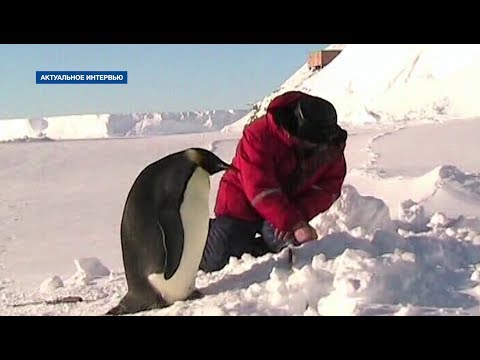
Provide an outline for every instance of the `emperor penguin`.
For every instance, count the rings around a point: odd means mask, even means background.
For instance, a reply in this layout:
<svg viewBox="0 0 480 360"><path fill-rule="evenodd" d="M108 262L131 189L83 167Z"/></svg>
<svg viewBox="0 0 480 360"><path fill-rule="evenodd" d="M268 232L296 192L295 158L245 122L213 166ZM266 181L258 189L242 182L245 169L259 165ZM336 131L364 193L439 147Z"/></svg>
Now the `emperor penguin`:
<svg viewBox="0 0 480 360"><path fill-rule="evenodd" d="M149 165L140 172L133 184L127 197L123 212L120 231L122 252L128 291L117 306L108 311L105 315L120 315L167 307L177 301L199 298L203 295L195 288L195 281L206 242L209 228L209 208L210 176L222 171L230 170L231 166L206 149L190 148L167 156Z"/></svg>

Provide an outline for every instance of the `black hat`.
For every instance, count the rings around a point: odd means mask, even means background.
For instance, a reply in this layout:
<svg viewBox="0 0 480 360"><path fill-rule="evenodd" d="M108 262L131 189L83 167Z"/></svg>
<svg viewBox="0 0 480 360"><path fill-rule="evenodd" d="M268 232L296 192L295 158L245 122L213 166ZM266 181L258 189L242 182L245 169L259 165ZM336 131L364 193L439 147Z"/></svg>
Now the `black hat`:
<svg viewBox="0 0 480 360"><path fill-rule="evenodd" d="M330 143L339 137L342 130L337 124L337 113L335 107L327 100L321 98L310 96L308 96L299 100L294 107L294 114L296 122L295 136L300 139L314 143Z"/></svg>

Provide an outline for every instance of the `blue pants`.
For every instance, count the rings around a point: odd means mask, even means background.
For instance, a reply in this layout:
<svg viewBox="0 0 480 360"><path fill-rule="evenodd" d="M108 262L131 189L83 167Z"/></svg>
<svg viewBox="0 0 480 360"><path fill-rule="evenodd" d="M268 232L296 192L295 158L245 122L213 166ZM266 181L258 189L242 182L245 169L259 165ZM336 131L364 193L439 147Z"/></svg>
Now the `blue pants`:
<svg viewBox="0 0 480 360"><path fill-rule="evenodd" d="M229 261L230 257L240 257L247 252L256 258L270 252L275 253L279 251L288 244L277 239L274 235L274 230L271 225L264 221L254 222L245 221L225 216L221 216L210 220L209 232L203 256L200 265L200 269L206 272L218 271L224 267ZM260 233L259 237L255 236Z"/></svg>

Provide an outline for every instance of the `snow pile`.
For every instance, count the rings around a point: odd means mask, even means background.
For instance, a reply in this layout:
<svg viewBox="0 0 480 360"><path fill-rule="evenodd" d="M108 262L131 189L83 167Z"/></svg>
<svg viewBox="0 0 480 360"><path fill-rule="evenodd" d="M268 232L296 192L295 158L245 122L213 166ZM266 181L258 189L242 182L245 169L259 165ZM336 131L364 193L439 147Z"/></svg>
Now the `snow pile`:
<svg viewBox="0 0 480 360"><path fill-rule="evenodd" d="M426 217L424 207L410 199L406 201L404 201L400 204L399 213L398 219L402 222L408 224L408 231L418 232L422 231L427 226L428 220Z"/></svg>
<svg viewBox="0 0 480 360"><path fill-rule="evenodd" d="M55 276L50 277L43 281L39 289L40 293L50 293L56 290L56 289L64 287L64 284L62 280L59 276L55 275Z"/></svg>
<svg viewBox="0 0 480 360"><path fill-rule="evenodd" d="M412 232L403 236L387 230L376 230L372 236L354 237L345 232L337 232L324 236L320 240L302 245L293 250L293 265L289 265L287 248L278 254L269 254L257 259L245 254L240 258L231 258L229 264L218 272L207 274L201 272L196 285L207 295L202 299L192 302L179 302L166 309L147 312L138 315L200 315L206 311L221 315L367 315L400 315L407 316L433 313L440 314L463 314L467 308L476 306L479 301L461 291L470 280L478 282L479 276L480 247L465 239L448 236L439 228L415 232L418 228L412 226ZM457 228L463 228L473 233L479 224L477 219L452 219L445 217L445 223ZM412 213L422 214L421 206L405 200L405 224L415 225L422 216L407 216ZM431 218L422 218L429 224L436 223L440 215L435 215ZM369 220L367 216L359 226L367 229ZM358 194L346 197L356 199Z"/></svg>
<svg viewBox="0 0 480 360"><path fill-rule="evenodd" d="M110 270L102 264L98 258L92 257L88 257L90 258L85 258L75 259L74 262L78 272L82 273L91 278L107 276L110 275Z"/></svg>
<svg viewBox="0 0 480 360"><path fill-rule="evenodd" d="M378 230L370 248L361 249L368 239L353 238L345 233L332 234L318 241L306 244L294 250L294 261L292 269L288 267L286 250L276 255L269 254L257 260L247 256L234 260L218 273L202 275L203 279L199 279L200 284L209 283L204 290L214 302L215 297L221 297L223 304L234 302L235 313L243 313L275 315L359 315L380 312L376 307L382 304L384 312L392 314L404 306L461 308L475 305L475 301L459 292L459 278L466 280L469 276L468 264L476 264L480 258L480 249L467 243L460 243L456 240L418 234L404 238ZM173 308L152 312L158 314L184 313L186 304L176 304ZM393 250L386 252L377 245L391 242ZM347 245L342 249L331 249L339 243ZM207 303L207 298L198 303L199 308ZM195 313L194 303L190 303L190 312ZM358 247L354 250L351 245L356 242ZM327 240L335 235L335 241Z"/></svg>
<svg viewBox="0 0 480 360"><path fill-rule="evenodd" d="M389 209L382 200L371 196L361 196L354 186L344 184L340 198L336 201L328 211L319 215L311 222L316 228L320 237L335 232L346 231L355 236L359 237L373 234L377 229L381 229L393 231L394 227L389 214Z"/></svg>
<svg viewBox="0 0 480 360"><path fill-rule="evenodd" d="M414 306L410 305L405 305L407 306L402 306L399 310L394 313L394 316L415 316L419 315L418 311L417 310Z"/></svg>
<svg viewBox="0 0 480 360"><path fill-rule="evenodd" d="M87 284L95 279L110 276L111 272L107 267L103 265L99 259L95 257L88 257L86 258L74 259L74 263L77 270L73 276L67 280L67 283L72 284Z"/></svg>
<svg viewBox="0 0 480 360"><path fill-rule="evenodd" d="M304 65L276 91L270 94L261 102L260 109L254 116L261 116L273 97L286 91L299 90L331 100L337 108L340 124L354 124L385 123L429 120L433 121L472 117L480 114L480 104L475 97L477 85L480 80L480 45L458 44L449 45L437 44L428 45L418 44L409 45L395 44L390 45L380 44L348 44L342 51L329 65L319 71L311 71ZM239 131L252 117L245 117L225 130Z"/></svg>
<svg viewBox="0 0 480 360"><path fill-rule="evenodd" d="M0 141L19 140L27 138L37 138L46 137L57 140L68 139L83 139L117 137L158 135L218 131L224 127L236 121L248 112L244 110L214 110L212 111L169 112L149 113L115 114L103 114L75 115L25 119L0 120Z"/></svg>
<svg viewBox="0 0 480 360"><path fill-rule="evenodd" d="M382 257L374 258L364 251L347 249L343 254L327 265L335 275L333 279L333 290L329 295L318 302L318 311L320 315L356 315L360 309L361 302L367 300L371 302L396 304L401 302L413 291L412 286L414 282L416 270L415 257L412 253L399 252Z"/></svg>
<svg viewBox="0 0 480 360"><path fill-rule="evenodd" d="M64 282L59 275L50 276L42 282L39 288L39 294L49 294L58 290L58 289L73 288L78 289L76 288L91 284L95 280L111 276L113 273L105 266L101 262L97 257L89 257L85 258L74 259L74 263L76 268L76 272Z"/></svg>
<svg viewBox="0 0 480 360"><path fill-rule="evenodd" d="M475 268L475 270L472 274L470 278L471 280L476 282L480 282L480 264L477 264Z"/></svg>
<svg viewBox="0 0 480 360"><path fill-rule="evenodd" d="M430 219L427 225L428 227L433 229L436 230L439 228L445 227L448 223L448 219L444 213L438 212L439 213L435 213Z"/></svg>
<svg viewBox="0 0 480 360"><path fill-rule="evenodd" d="M462 215L456 218L450 219L443 213L435 213L430 219L427 225L428 228L436 234L447 236L459 239L463 241L468 241L476 245L480 245L480 220L475 217L466 217Z"/></svg>

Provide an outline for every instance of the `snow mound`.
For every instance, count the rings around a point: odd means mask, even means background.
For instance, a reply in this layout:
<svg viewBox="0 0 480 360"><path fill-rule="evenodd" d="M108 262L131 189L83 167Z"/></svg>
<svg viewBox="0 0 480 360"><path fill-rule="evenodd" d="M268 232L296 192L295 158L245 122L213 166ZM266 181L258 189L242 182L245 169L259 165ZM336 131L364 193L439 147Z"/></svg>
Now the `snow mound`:
<svg viewBox="0 0 480 360"><path fill-rule="evenodd" d="M463 241L469 241L476 245L480 245L477 240L480 233L480 219L473 217L460 216L456 218L448 218L444 213L435 213L428 222L427 227L433 232L438 235L443 235L456 238Z"/></svg>
<svg viewBox="0 0 480 360"><path fill-rule="evenodd" d="M408 225L407 229L410 231L417 232L424 230L429 222L425 214L425 210L423 206L410 199L406 201L404 201L400 204L399 213L398 217L401 222Z"/></svg>
<svg viewBox="0 0 480 360"><path fill-rule="evenodd" d="M56 290L57 289L64 287L64 284L62 280L59 276L55 275L44 280L41 284L39 290L40 293L50 293Z"/></svg>
<svg viewBox="0 0 480 360"><path fill-rule="evenodd" d="M369 254L360 250L353 250L347 249L344 253L329 264L335 275L333 279L333 290L329 295L318 302L318 311L320 315L356 315L360 309L359 305L368 298L368 302L397 304L413 292L412 286L416 271L415 256L410 253L399 252L375 259Z"/></svg>
<svg viewBox="0 0 480 360"><path fill-rule="evenodd" d="M414 316L418 315L418 311L414 306L410 305L405 305L407 306L402 306L399 310L394 313L395 316Z"/></svg>
<svg viewBox="0 0 480 360"><path fill-rule="evenodd" d="M288 249L274 255L269 254L257 259L247 256L237 259L232 259L226 267L218 272L209 274L200 273L198 284L207 295L204 299L188 304L177 304L169 309L155 311L151 314L195 314L204 306L214 303L221 307L227 315L235 309L235 314L300 315L354 315L386 313L400 315L419 313L421 307L460 308L475 305L475 300L459 292L462 282L459 278L466 280L471 276L467 269L470 264L476 264L480 258L480 249L467 242L459 242L455 239L437 237L433 234L412 236L405 238L382 230L376 232L372 240L352 237L346 233L335 233L313 242L305 244L293 250L293 267L288 266ZM344 248L338 247L335 252L331 252L333 243L344 243ZM385 244L390 244L390 249L383 248ZM329 241L333 236L335 241Z"/></svg>
<svg viewBox="0 0 480 360"><path fill-rule="evenodd" d="M86 284L90 281L94 279L108 276L112 273L107 267L103 265L99 259L95 257L89 257L85 258L74 259L74 263L77 270L75 274L69 279L68 283Z"/></svg>
<svg viewBox="0 0 480 360"><path fill-rule="evenodd" d="M381 198L390 208L400 210L389 214L393 219L416 216L417 225L423 222L422 216L431 216L435 213L442 213L457 217L461 215L480 218L480 174L467 173L452 165L442 165L419 177L396 177L384 178L361 169L352 169L348 176L348 183L354 182L359 191L373 191L376 197ZM419 209L415 209L415 203L423 206L424 215L420 214L414 215ZM409 200L402 205L404 201L403 194L408 194ZM409 210L401 207L414 206Z"/></svg>
<svg viewBox="0 0 480 360"><path fill-rule="evenodd" d="M438 212L434 214L433 215L430 219L427 225L430 228L436 229L440 227L444 227L447 225L448 221L448 219L446 215L440 212Z"/></svg>
<svg viewBox="0 0 480 360"><path fill-rule="evenodd" d="M480 264L477 264L475 270L472 274L470 279L473 281L478 282L480 282Z"/></svg>
<svg viewBox="0 0 480 360"><path fill-rule="evenodd" d="M451 165L444 165L436 168L431 172L420 178L415 182L421 187L425 187L430 188L429 194L424 197L421 202L427 211L433 212L437 209L450 214L460 216L458 209L462 209L464 213L470 213L476 216L480 216L480 175L465 173L456 167Z"/></svg>
<svg viewBox="0 0 480 360"><path fill-rule="evenodd" d="M373 234L376 230L381 229L393 231L394 227L389 214L389 208L382 200L372 196L361 196L353 185L344 185L342 191L340 198L336 201L328 211L317 216L311 223L317 230L320 237L335 232L346 231L357 237Z"/></svg>
<svg viewBox="0 0 480 360"><path fill-rule="evenodd" d="M447 120L477 116L480 112L480 104L475 98L477 84L480 80L480 46L475 44L349 44L340 46L341 53L326 67L318 71L309 70L306 63L278 89L267 95L263 100L256 104L258 110L229 127L226 131L238 131L254 118L262 115L273 97L288 91L298 90L322 97L332 102L336 106L340 123L357 125Z"/></svg>

